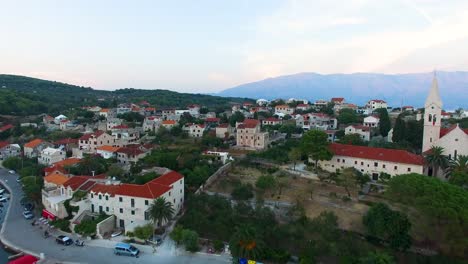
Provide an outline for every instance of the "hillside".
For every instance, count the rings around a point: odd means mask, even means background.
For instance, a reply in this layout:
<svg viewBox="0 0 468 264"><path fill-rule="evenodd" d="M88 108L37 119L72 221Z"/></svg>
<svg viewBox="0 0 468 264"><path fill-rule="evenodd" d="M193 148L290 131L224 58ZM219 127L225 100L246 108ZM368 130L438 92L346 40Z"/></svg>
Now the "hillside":
<svg viewBox="0 0 468 264"><path fill-rule="evenodd" d="M311 100L322 99L328 99L332 97L344 97L348 100L359 104L363 104L370 99L384 99L394 106L407 105L422 106L425 100L432 81L432 73L398 74L358 73L352 74L331 74L325 75L314 73L302 73L298 74L277 77L241 85L222 91L217 95L226 96L236 96L271 99L278 98L303 98ZM468 108L468 72L437 72L441 95L444 102L444 108L453 109L460 107Z"/></svg>
<svg viewBox="0 0 468 264"><path fill-rule="evenodd" d="M239 102L243 102L250 99L240 98L231 98L197 94L181 93L165 90L120 89L115 91L106 91L100 90L57 82L44 80L22 76L10 75L0 75L0 115L29 115L45 113L56 114L64 109L89 105L98 105L104 107L114 106L121 102L137 102L145 100L157 107L173 107L184 108L189 104L195 103L203 105L211 109L215 109L221 107L227 107L232 103Z"/></svg>

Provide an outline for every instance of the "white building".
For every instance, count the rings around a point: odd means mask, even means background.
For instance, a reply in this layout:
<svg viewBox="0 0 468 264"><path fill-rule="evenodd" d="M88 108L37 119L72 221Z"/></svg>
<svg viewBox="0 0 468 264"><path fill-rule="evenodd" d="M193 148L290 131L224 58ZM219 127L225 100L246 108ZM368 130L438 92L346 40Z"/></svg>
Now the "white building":
<svg viewBox="0 0 468 264"><path fill-rule="evenodd" d="M289 106L290 105L279 105L275 106L275 114L278 115L280 114L285 115L291 115L293 114L295 109L294 108Z"/></svg>
<svg viewBox="0 0 468 264"><path fill-rule="evenodd" d="M326 114L322 113L310 113L302 115L297 115L295 116L296 126L299 127L303 128L305 130L315 129L328 130L332 130L336 129L338 124L337 119Z"/></svg>
<svg viewBox="0 0 468 264"><path fill-rule="evenodd" d="M364 118L363 125L369 127L373 128L374 127L378 127L379 125L380 118L379 117L375 115L371 115Z"/></svg>
<svg viewBox="0 0 468 264"><path fill-rule="evenodd" d="M265 106L269 104L269 101L265 99L258 99L256 102L257 105L261 106Z"/></svg>
<svg viewBox="0 0 468 264"><path fill-rule="evenodd" d="M430 151L431 147L436 146L441 147L445 150L443 154L448 156L451 159L455 159L460 155L468 155L468 129L462 129L456 124L449 128L441 128L441 120L443 103L440 97L438 84L435 74L434 76L431 89L425 103L423 140L422 151L425 152ZM435 173L430 165L429 165L426 172L430 176L434 175L441 176L444 174L440 171Z"/></svg>
<svg viewBox="0 0 468 264"><path fill-rule="evenodd" d="M148 116L150 117L146 117L143 123L143 131L151 131L155 132L158 131L158 130L162 124L162 119L158 117L154 116Z"/></svg>
<svg viewBox="0 0 468 264"><path fill-rule="evenodd" d="M233 160L231 156L230 156L228 152L210 151L205 151L203 154L205 155L215 157L213 158L217 161L219 161L223 164L227 164L226 163Z"/></svg>
<svg viewBox="0 0 468 264"><path fill-rule="evenodd" d="M190 137L194 137L197 138L202 137L206 127L204 124L187 124L184 126L184 130L187 131L187 132Z"/></svg>
<svg viewBox="0 0 468 264"><path fill-rule="evenodd" d="M374 99L367 102L366 107L373 110L381 108L386 108L388 107L387 103L383 100L378 99Z"/></svg>
<svg viewBox="0 0 468 264"><path fill-rule="evenodd" d="M276 125L280 125L282 124L282 120L274 117L271 117L267 118L263 120L262 121L262 125L269 125L273 126Z"/></svg>
<svg viewBox="0 0 468 264"><path fill-rule="evenodd" d="M66 120L68 119L64 114L63 116L62 114L54 118L54 123L58 125L59 125L62 120Z"/></svg>
<svg viewBox="0 0 468 264"><path fill-rule="evenodd" d="M118 118L108 118L106 122L106 130L109 131L113 130L114 127L118 127L118 126L122 125L122 119Z"/></svg>
<svg viewBox="0 0 468 264"><path fill-rule="evenodd" d="M361 125L351 125L345 128L345 135L354 134L358 134L362 139L366 141L370 141L371 135L370 131L370 127Z"/></svg>
<svg viewBox="0 0 468 264"><path fill-rule="evenodd" d="M103 131L98 131L91 133L85 134L81 137L79 139L79 150L81 150L90 153L94 153L96 152L96 148L106 145L115 146L115 138L112 136L108 134Z"/></svg>
<svg viewBox="0 0 468 264"><path fill-rule="evenodd" d="M3 141L0 141L0 160L4 160L10 157L13 157L20 156L21 152L21 147L17 144L11 144L7 142Z"/></svg>
<svg viewBox="0 0 468 264"><path fill-rule="evenodd" d="M402 150L389 149L361 146L347 145L334 143L330 145L330 149L334 155L330 161L319 161L319 166L323 169L330 172L335 172L342 169L352 167L363 173L370 175L373 180L378 180L382 172L392 176L410 173L423 173L424 157Z"/></svg>
<svg viewBox="0 0 468 264"><path fill-rule="evenodd" d="M52 164L66 159L66 151L61 148L57 149L55 148L47 147L41 151L40 155L38 158L38 163L41 164L46 165L50 165Z"/></svg>
<svg viewBox="0 0 468 264"><path fill-rule="evenodd" d="M117 156L117 152L119 149L119 147L105 145L97 148L96 149L96 153L101 156L105 159L116 158Z"/></svg>

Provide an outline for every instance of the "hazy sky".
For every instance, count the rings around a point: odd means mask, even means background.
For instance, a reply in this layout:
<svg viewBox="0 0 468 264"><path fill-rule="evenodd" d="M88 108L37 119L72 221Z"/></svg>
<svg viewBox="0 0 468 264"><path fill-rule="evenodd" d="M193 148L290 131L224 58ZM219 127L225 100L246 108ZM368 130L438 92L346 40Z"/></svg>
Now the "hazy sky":
<svg viewBox="0 0 468 264"><path fill-rule="evenodd" d="M311 0L297 1L275 0L216 0L158 1L80 0L76 1L60 0L55 1L41 0L22 1L0 0L0 73L18 74L60 81L102 89L114 89L126 87L166 89L191 92L214 92L240 84L280 75L302 72L336 73L367 72L382 72L389 73L430 71L436 68L440 70L468 70L468 0Z"/></svg>

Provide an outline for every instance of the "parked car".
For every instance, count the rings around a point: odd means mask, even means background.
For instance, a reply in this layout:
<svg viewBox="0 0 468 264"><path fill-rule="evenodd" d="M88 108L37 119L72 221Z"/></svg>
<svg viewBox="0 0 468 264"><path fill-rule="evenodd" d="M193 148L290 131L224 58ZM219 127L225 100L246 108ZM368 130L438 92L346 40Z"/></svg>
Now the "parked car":
<svg viewBox="0 0 468 264"><path fill-rule="evenodd" d="M24 218L27 219L32 219L34 216L32 212L30 211L24 211L23 214Z"/></svg>
<svg viewBox="0 0 468 264"><path fill-rule="evenodd" d="M26 203L24 206L24 211L32 211L34 208L34 204L32 203Z"/></svg>
<svg viewBox="0 0 468 264"><path fill-rule="evenodd" d="M11 174L15 174L15 172L16 171L12 170L7 171Z"/></svg>
<svg viewBox="0 0 468 264"><path fill-rule="evenodd" d="M125 243L117 243L114 248L114 254L119 255L130 256L139 258L138 257L140 252L137 248L132 245Z"/></svg>
<svg viewBox="0 0 468 264"><path fill-rule="evenodd" d="M56 238L56 242L59 244L62 244L66 246L73 244L73 240L70 238L66 236L62 235L61 235Z"/></svg>

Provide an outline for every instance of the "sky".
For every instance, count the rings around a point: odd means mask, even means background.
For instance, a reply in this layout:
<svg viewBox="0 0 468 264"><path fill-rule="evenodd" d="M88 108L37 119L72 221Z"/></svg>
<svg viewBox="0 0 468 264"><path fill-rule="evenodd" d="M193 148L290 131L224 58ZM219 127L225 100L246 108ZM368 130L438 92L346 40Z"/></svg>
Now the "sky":
<svg viewBox="0 0 468 264"><path fill-rule="evenodd" d="M130 87L146 89L166 89L184 92L211 93L245 83L283 75L303 72L336 73L370 72L391 73L425 72L435 70L455 70L468 71L468 0L294 0L243 0L227 1L213 0L159 1L85 0L75 1L29 0L0 0L0 73L23 75L108 90Z"/></svg>

